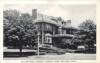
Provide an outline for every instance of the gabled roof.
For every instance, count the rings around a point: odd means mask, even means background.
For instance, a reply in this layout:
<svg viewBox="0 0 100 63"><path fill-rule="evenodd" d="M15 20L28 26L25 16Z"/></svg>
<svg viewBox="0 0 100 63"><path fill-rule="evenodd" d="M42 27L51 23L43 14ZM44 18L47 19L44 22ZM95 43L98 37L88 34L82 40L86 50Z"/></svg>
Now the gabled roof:
<svg viewBox="0 0 100 63"><path fill-rule="evenodd" d="M38 14L37 19L32 22L36 23L40 23L43 22L56 25L57 27L58 25L58 23L50 18L54 18L53 17L44 15L39 13Z"/></svg>
<svg viewBox="0 0 100 63"><path fill-rule="evenodd" d="M37 13L37 19L32 22L37 23L44 23L42 22L51 24L62 27L63 28L65 28L76 29L78 29L71 26L67 26L67 23L64 27L64 24L63 27L61 22L60 24L60 22L58 19L59 17L48 16L40 13ZM62 22L64 22L64 20L60 21Z"/></svg>

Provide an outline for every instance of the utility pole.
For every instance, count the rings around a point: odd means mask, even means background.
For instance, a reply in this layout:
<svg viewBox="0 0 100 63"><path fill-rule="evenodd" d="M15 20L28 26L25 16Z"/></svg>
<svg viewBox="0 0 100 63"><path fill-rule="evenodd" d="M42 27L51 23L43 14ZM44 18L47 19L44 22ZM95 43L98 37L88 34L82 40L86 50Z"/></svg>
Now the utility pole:
<svg viewBox="0 0 100 63"><path fill-rule="evenodd" d="M42 48L44 45L44 23L42 23Z"/></svg>
<svg viewBox="0 0 100 63"><path fill-rule="evenodd" d="M39 39L40 33L38 31L38 44L37 48L38 46L37 51L38 57L39 55L39 41L40 37Z"/></svg>
<svg viewBox="0 0 100 63"><path fill-rule="evenodd" d="M44 23L40 23L42 24L41 29L42 27L42 48L44 45ZM44 16L42 14L42 21L44 21Z"/></svg>

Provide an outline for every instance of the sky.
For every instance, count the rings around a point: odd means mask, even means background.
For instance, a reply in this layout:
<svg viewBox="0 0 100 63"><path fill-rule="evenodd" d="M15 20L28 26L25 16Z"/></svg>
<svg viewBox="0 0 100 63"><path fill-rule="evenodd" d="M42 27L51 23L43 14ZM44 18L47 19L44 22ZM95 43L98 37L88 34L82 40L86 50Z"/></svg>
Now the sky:
<svg viewBox="0 0 100 63"><path fill-rule="evenodd" d="M57 17L61 17L65 20L69 20L70 19L72 23L71 24L72 26L77 27L78 27L79 24L88 19L90 19L94 21L95 23L96 21L96 5L94 4L7 4L4 6L4 10L15 9L22 13L28 13L32 14L32 9L37 9L39 13L45 14L45 15Z"/></svg>

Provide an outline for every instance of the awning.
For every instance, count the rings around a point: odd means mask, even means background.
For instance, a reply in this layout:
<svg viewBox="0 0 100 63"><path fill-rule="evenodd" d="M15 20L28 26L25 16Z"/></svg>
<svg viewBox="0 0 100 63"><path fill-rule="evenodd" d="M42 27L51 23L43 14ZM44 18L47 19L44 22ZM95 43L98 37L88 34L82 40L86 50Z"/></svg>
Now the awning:
<svg viewBox="0 0 100 63"><path fill-rule="evenodd" d="M53 36L49 33L48 33L44 35L47 36L51 36L49 37Z"/></svg>
<svg viewBox="0 0 100 63"><path fill-rule="evenodd" d="M67 34L57 34L55 35L51 36L53 37L75 37L75 35Z"/></svg>
<svg viewBox="0 0 100 63"><path fill-rule="evenodd" d="M71 26L62 26L62 28L69 29L77 30L79 29Z"/></svg>

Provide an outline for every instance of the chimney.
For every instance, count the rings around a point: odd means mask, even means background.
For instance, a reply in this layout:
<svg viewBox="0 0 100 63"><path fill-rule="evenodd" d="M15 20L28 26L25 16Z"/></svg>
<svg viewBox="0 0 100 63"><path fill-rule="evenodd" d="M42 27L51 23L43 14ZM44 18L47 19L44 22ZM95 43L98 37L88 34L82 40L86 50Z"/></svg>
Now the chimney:
<svg viewBox="0 0 100 63"><path fill-rule="evenodd" d="M67 20L67 26L71 26L71 20Z"/></svg>
<svg viewBox="0 0 100 63"><path fill-rule="evenodd" d="M33 20L37 19L37 9L33 9L32 12L32 16Z"/></svg>

